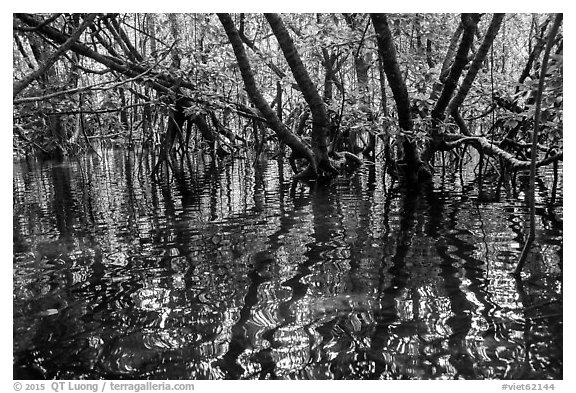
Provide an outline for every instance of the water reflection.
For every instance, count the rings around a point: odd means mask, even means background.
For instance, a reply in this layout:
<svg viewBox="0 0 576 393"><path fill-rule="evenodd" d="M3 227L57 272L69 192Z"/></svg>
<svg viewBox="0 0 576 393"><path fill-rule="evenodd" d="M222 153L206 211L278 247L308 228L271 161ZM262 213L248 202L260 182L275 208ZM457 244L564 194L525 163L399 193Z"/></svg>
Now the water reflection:
<svg viewBox="0 0 576 393"><path fill-rule="evenodd" d="M436 178L434 186L417 193L394 189L377 166L366 166L361 173L325 184L291 183L289 169L278 161L253 162L245 157L216 164L208 156L194 155L177 162L173 176L163 184L150 182L151 158L122 151L109 150L61 164L20 161L14 164L14 378L303 379L408 379L562 378L562 178L556 191L551 193L551 173L539 184L537 248L527 265L527 275L521 283L509 275L521 249L527 211L522 191L527 178L519 177L519 191L508 192L486 178L481 198L473 178L466 180L448 170Z"/></svg>

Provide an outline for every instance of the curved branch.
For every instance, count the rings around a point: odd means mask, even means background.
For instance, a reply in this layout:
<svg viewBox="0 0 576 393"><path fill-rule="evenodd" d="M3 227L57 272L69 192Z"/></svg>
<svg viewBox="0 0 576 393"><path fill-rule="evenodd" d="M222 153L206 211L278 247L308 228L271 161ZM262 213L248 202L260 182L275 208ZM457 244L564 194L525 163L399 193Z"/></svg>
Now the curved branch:
<svg viewBox="0 0 576 393"><path fill-rule="evenodd" d="M484 137L472 137L474 136L461 137L452 134L450 135L444 135L445 138L450 140L445 143L443 150L449 150L465 143L473 144L477 149L481 149L484 153L501 158L509 164L512 169L526 169L530 168L531 160L520 160L510 153L493 144ZM563 151L545 158L535 163L536 167L544 166L554 162L563 160Z"/></svg>
<svg viewBox="0 0 576 393"><path fill-rule="evenodd" d="M75 40L69 45L71 50L78 54L92 59L108 67L113 70L129 77L134 77L146 71L146 68L139 65L127 63L121 59L111 56L103 55L89 48L85 45ZM69 36L49 26L40 27L41 23L32 16L28 14L15 14L16 17L28 25L34 27L39 27L38 32L56 43L62 44L68 41ZM176 81L165 75L151 74L156 80L147 80L147 82L152 88L165 93L169 92L169 88L174 85ZM182 81L181 86L190 89L195 89L194 85L186 81Z"/></svg>

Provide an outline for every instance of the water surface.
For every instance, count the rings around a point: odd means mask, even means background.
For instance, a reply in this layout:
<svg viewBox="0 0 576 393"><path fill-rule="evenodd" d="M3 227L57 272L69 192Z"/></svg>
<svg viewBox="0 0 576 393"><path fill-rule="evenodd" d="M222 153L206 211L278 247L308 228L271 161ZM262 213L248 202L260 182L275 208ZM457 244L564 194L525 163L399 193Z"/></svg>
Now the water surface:
<svg viewBox="0 0 576 393"><path fill-rule="evenodd" d="M13 180L14 378L115 379L554 379L562 378L562 177L554 196L550 171L542 170L537 192L537 239L520 283L511 276L522 247L528 212L525 199L526 174L518 175L517 189L494 185L495 179L487 177L480 192L471 168L462 174L439 170L432 187L417 193L396 189L378 165L366 165L360 172L324 184L292 182L289 166L276 160L230 159L215 164L208 156L192 155L175 166L175 174L159 183L150 181L150 158L121 150L108 150L63 162L15 161Z"/></svg>

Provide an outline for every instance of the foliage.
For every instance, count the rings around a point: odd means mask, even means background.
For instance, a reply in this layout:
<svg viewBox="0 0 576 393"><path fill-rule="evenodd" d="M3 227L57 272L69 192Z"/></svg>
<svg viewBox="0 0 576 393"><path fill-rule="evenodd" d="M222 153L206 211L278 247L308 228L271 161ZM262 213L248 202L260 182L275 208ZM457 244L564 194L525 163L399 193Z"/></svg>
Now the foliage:
<svg viewBox="0 0 576 393"><path fill-rule="evenodd" d="M115 68L74 48L64 54L47 73L16 97L14 107L15 151L28 153L57 144L66 152L88 147L112 136L129 144L165 141L167 119L177 93L187 97L184 115L215 114L220 123L243 139L257 145L259 138L252 122L264 120L245 93L237 61L216 14L99 14L94 24L81 36L80 43L96 53L123 65L126 69ZM345 149L352 151L365 150L368 135L398 138L397 109L393 103L390 87L382 78L374 30L366 14L282 14L282 18L290 33L305 67L319 93L323 91L333 127L340 133L352 132L358 138ZM486 135L495 140L511 137L518 143L527 143L534 113L533 95L538 79L539 57L535 59L525 80L519 80L530 57L542 40L550 15L507 14L492 47L465 100L458 110L474 134ZM436 102L435 93L443 84L442 67L453 35L461 21L458 14L387 14L397 54L398 62L408 93L417 139L426 141L431 128L430 113ZM265 17L259 14L234 14L234 23L242 32L247 55L258 86L266 101L275 109L280 86L282 96L280 113L289 129L297 130L304 99ZM562 37L560 33L552 56L542 103L543 125L540 142L547 147L562 149L563 94ZM16 82L43 63L42 53L51 53L60 44L42 28L32 28L20 14L14 14L13 77ZM55 31L71 34L85 16L81 14L33 14L34 19ZM481 17L470 57L475 54L492 18L489 14ZM446 119L442 129L451 134L459 132L451 117ZM309 135L312 126L310 118L305 125L303 136ZM201 145L192 138L192 147ZM229 136L221 143L231 143Z"/></svg>

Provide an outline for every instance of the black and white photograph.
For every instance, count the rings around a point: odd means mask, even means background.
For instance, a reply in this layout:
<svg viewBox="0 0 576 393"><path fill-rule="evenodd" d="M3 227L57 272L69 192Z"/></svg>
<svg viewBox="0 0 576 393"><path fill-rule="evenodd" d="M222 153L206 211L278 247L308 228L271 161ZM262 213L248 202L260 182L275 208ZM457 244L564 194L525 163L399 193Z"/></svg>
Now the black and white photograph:
<svg viewBox="0 0 576 393"><path fill-rule="evenodd" d="M563 171L563 72L564 14L550 5L550 12L411 12L190 12L66 13L52 12L12 13L12 211L12 380L11 391L200 391L201 381L254 381L241 389L275 389L258 380L282 380L289 389L303 389L294 380L412 381L498 381L493 390L558 391L564 376L563 255L564 182ZM384 3L372 10L387 11Z"/></svg>

